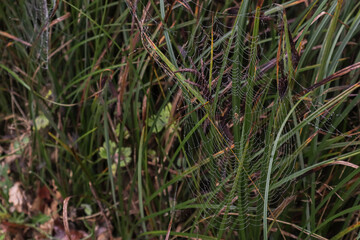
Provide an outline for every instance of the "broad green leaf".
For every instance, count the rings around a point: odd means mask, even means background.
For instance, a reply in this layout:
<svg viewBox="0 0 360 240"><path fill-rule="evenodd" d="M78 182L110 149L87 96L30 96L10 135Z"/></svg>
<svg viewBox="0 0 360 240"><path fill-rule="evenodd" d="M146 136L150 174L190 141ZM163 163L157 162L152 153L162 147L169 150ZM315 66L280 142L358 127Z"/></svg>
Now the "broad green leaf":
<svg viewBox="0 0 360 240"><path fill-rule="evenodd" d="M43 128L45 128L49 125L49 121L46 117L46 116L42 114L40 115L37 117L36 116L35 123L38 130L39 130ZM33 127L33 130L35 130L35 127Z"/></svg>
<svg viewBox="0 0 360 240"><path fill-rule="evenodd" d="M119 155L119 150L116 145L116 143L110 140L109 142L110 150L109 148L110 155L113 159L113 163L111 167L112 167L113 172L116 172L116 168L118 163ZM131 152L132 152L130 147L122 147L121 150L120 161L119 165L120 167L124 167L130 163L131 161ZM106 142L105 144L104 142L103 147L100 147L99 152L100 157L103 159L107 159Z"/></svg>
<svg viewBox="0 0 360 240"><path fill-rule="evenodd" d="M161 132L166 125L168 124L170 116L171 109L172 107L171 103L168 103L165 107L165 108L161 110L158 117L156 115L152 115L148 120L147 125L150 127L154 125L155 124L154 132L157 133Z"/></svg>

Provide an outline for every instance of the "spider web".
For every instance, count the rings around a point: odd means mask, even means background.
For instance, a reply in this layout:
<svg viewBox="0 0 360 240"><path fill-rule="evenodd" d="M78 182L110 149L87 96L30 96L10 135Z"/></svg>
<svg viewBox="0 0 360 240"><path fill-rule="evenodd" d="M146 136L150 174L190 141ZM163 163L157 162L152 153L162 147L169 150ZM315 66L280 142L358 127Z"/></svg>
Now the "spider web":
<svg viewBox="0 0 360 240"><path fill-rule="evenodd" d="M128 2L129 7L137 21L140 28L143 45L165 73L181 86L184 98L185 106L178 109L185 117L183 121L183 133L186 140L184 170L197 166L191 177L187 179L194 197L201 203L201 216L212 226L219 229L245 229L249 224L261 225L263 212L266 181L271 186L292 173L296 167L296 162L302 149L308 144L315 135L322 132L337 136L346 136L331 124L335 109L329 108L311 120L307 120L305 127L310 129L313 134L303 143L299 139L300 130L293 131L301 123L323 106L317 102L321 95L304 98L300 101L301 95L307 88L294 79L286 65L285 42L277 40L280 56L267 60L265 48L271 47L266 39L271 39L271 24L281 25L283 23L282 12L277 12L270 16L259 15L260 33L252 38L250 27L256 19L255 11L240 15L236 6L221 13L212 11L208 3L199 4L194 1L179 1L174 4L166 4L163 10L159 4L141 0L134 3ZM285 190L291 185L290 181L268 192L266 213L269 217L276 218L277 208ZM241 32L235 27L240 18L245 18L247 28ZM235 141L233 131L235 124L240 126L241 140ZM235 108L231 101L235 95L241 103ZM273 6L265 6L260 10L263 12ZM172 13L167 17L164 12L170 9ZM166 18L167 25L158 17ZM285 30L278 28L278 35ZM178 16L185 17L180 21ZM242 59L237 58L241 53ZM276 146L271 145L276 142Z"/></svg>
<svg viewBox="0 0 360 240"><path fill-rule="evenodd" d="M32 44L32 51L33 61L39 63L44 69L48 69L49 45L49 30L48 26L53 9L56 5L55 0L31 0L25 2L24 18L29 21L23 21L20 23L24 26L21 26L23 37L24 39Z"/></svg>

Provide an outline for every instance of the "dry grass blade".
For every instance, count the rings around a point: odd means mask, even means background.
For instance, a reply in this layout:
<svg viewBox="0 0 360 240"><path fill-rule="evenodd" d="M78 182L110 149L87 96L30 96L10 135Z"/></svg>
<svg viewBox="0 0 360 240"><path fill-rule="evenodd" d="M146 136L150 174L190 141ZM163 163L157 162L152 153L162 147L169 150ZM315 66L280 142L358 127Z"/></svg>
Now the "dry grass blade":
<svg viewBox="0 0 360 240"><path fill-rule="evenodd" d="M30 47L32 46L33 45L23 40L8 33L3 31L0 31L0 35L5 37L21 43L29 47Z"/></svg>
<svg viewBox="0 0 360 240"><path fill-rule="evenodd" d="M70 197L65 198L63 202L63 222L65 231L67 236L69 240L71 240L71 233L69 228L68 217L68 206L69 200L70 200L72 196L68 196Z"/></svg>
<svg viewBox="0 0 360 240"><path fill-rule="evenodd" d="M310 236L316 239L323 240L328 240L328 238L326 238L314 233L310 233L310 232L304 229L303 229L296 225L291 223L275 219L278 223L280 223L291 226L296 229L303 232L309 236ZM269 220L274 221L274 219L272 218L268 218Z"/></svg>
<svg viewBox="0 0 360 240"><path fill-rule="evenodd" d="M360 68L360 62L358 62L354 64L344 68L338 71L331 75L319 82L311 86L302 92L300 95L301 96L313 90L338 78L350 72L359 68Z"/></svg>
<svg viewBox="0 0 360 240"><path fill-rule="evenodd" d="M311 174L312 173L316 172L328 166L337 165L341 165L350 167L356 169L359 167L355 164L344 161L339 160L337 161L336 161L328 163L324 163L324 164L317 167L301 175L294 180L297 181L302 178Z"/></svg>
<svg viewBox="0 0 360 240"><path fill-rule="evenodd" d="M71 16L70 12L67 12L67 13L60 17L52 21L49 26L50 28L55 25L59 23L60 22L64 21L65 20Z"/></svg>

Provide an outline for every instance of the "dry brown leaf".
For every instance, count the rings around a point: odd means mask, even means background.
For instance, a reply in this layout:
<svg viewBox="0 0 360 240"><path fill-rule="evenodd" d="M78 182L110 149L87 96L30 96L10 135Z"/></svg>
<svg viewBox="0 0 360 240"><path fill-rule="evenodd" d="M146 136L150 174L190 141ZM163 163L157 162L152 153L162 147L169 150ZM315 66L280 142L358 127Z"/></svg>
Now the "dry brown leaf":
<svg viewBox="0 0 360 240"><path fill-rule="evenodd" d="M25 196L24 192L21 188L21 183L19 182L17 182L10 188L9 193L9 203L13 203L13 207L9 210L13 212L15 210L18 212L22 212L24 211L23 207L25 202Z"/></svg>
<svg viewBox="0 0 360 240"><path fill-rule="evenodd" d="M76 230L70 229L67 237L63 224L59 221L55 221L54 230L54 236L52 236L56 239L63 240L70 240L68 239L75 240L79 240L84 238L88 236L89 235L85 232L81 230Z"/></svg>
<svg viewBox="0 0 360 240"><path fill-rule="evenodd" d="M54 219L51 218L50 220L44 223L39 226L41 230L50 235L52 233L54 226Z"/></svg>
<svg viewBox="0 0 360 240"><path fill-rule="evenodd" d="M59 202L56 200L54 200L51 204L49 210L49 212L45 211L45 215L46 214L50 216L55 219L58 219L59 217L58 210L57 212Z"/></svg>
<svg viewBox="0 0 360 240"><path fill-rule="evenodd" d="M22 236L24 236L29 229L29 227L23 224L16 223L4 221L3 220L0 224L0 229L2 229L4 231L5 235L5 239L9 239L8 238L13 240L15 239L19 239L19 240L23 239Z"/></svg>
<svg viewBox="0 0 360 240"><path fill-rule="evenodd" d="M96 238L98 240L105 240L110 239L109 234L109 233L106 227L100 227L96 226L95 228Z"/></svg>
<svg viewBox="0 0 360 240"><path fill-rule="evenodd" d="M28 209L29 207L30 212L35 213L42 212L42 211L44 208L44 202L38 195L33 202L32 204L28 204Z"/></svg>

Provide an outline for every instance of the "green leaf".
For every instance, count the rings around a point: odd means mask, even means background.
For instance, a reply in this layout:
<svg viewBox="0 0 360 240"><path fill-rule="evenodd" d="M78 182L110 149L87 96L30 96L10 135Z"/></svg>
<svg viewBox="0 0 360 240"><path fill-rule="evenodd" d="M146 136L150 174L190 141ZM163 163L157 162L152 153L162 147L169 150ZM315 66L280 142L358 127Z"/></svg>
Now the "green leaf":
<svg viewBox="0 0 360 240"><path fill-rule="evenodd" d="M117 124L115 131L116 138L117 137L121 136L120 135L120 128L121 128L120 124ZM124 139L127 139L125 140L129 139L130 135L129 131L125 128L124 129Z"/></svg>
<svg viewBox="0 0 360 240"><path fill-rule="evenodd" d="M33 222L31 223L38 224L42 224L50 220L52 218L49 216L41 213L37 215L32 217L31 221Z"/></svg>
<svg viewBox="0 0 360 240"><path fill-rule="evenodd" d="M18 151L15 152L15 154L20 155L22 154L24 147L28 144L30 140L28 136L23 137L20 141L16 140L14 142L14 149Z"/></svg>
<svg viewBox="0 0 360 240"><path fill-rule="evenodd" d="M113 163L111 167L114 174L116 172L116 168L118 163L119 155L119 150L116 145L116 143L110 140L109 139L109 144L110 148L109 150L111 158L113 159ZM131 152L132 152L130 147L122 147L121 150L120 161L119 165L120 167L124 167L128 165L131 161ZM104 147L100 147L99 152L100 157L103 159L107 159L106 143L104 141L103 146Z"/></svg>
<svg viewBox="0 0 360 240"><path fill-rule="evenodd" d="M107 151L106 151L107 149L105 141L103 144L103 147L100 147L99 152L100 157L103 159L107 159ZM116 143L110 140L109 142L110 150L109 148L110 152L110 155L113 156L115 152L116 147Z"/></svg>
<svg viewBox="0 0 360 240"><path fill-rule="evenodd" d="M49 120L47 119L45 115L42 114L40 115L37 117L36 116L35 123L38 130L39 130L43 128L46 128L49 124ZM35 130L35 126L34 125L33 130Z"/></svg>
<svg viewBox="0 0 360 240"><path fill-rule="evenodd" d="M82 204L80 205L84 210L84 211L87 216L91 215L93 211L92 210L91 206L88 204Z"/></svg>
<svg viewBox="0 0 360 240"><path fill-rule="evenodd" d="M156 115L152 115L148 120L147 125L150 127L154 125L155 124L154 132L157 133L161 132L163 129L168 123L170 116L172 105L171 103L168 103L160 112L159 116Z"/></svg>
<svg viewBox="0 0 360 240"><path fill-rule="evenodd" d="M129 147L122 147L121 150L120 163L120 167L124 167L130 163L131 161L131 148Z"/></svg>

